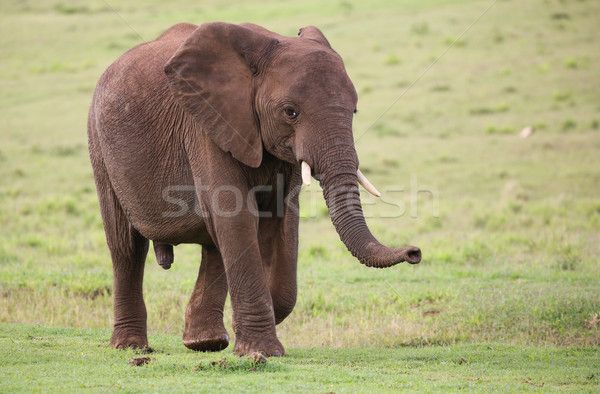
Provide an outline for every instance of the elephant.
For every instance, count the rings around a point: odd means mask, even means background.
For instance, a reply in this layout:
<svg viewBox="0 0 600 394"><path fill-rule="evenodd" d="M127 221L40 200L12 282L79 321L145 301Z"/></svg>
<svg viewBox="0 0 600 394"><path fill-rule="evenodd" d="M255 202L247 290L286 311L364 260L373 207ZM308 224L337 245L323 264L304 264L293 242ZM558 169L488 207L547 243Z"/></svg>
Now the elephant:
<svg viewBox="0 0 600 394"><path fill-rule="evenodd" d="M352 124L358 97L340 56L334 51L321 31L313 25L300 30L298 37L285 37L253 24L214 22L197 25L182 23L169 28L155 40L135 46L110 65L98 80L89 111L88 124L89 150L104 228L113 266L114 327L110 342L114 348L147 347L147 316L142 289L145 262L151 239L159 264L168 269L173 262L173 246L186 242L203 246L197 280L185 313L184 346L197 351L219 351L229 345L229 335L223 324L223 309L228 291L231 298L236 356L259 352L267 356L282 356L286 353L276 334L276 328L293 310L297 297L297 274L299 209L298 190L313 178L320 182L333 226L350 253L367 266L385 268L405 261L416 265L422 259L419 247L390 248L378 242L367 227L360 203L359 181L374 193L378 193L360 171L352 133Z"/></svg>

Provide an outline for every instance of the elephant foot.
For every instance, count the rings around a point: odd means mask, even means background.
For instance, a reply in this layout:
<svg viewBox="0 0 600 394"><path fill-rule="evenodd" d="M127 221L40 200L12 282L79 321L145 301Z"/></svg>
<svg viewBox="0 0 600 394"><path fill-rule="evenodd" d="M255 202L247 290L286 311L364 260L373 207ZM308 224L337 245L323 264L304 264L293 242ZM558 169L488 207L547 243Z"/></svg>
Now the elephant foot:
<svg viewBox="0 0 600 394"><path fill-rule="evenodd" d="M212 330L200 331L193 334L186 332L184 333L183 340L184 345L188 348L195 351L210 352L215 352L227 348L229 341L229 336L226 330L224 328L220 330Z"/></svg>
<svg viewBox="0 0 600 394"><path fill-rule="evenodd" d="M111 337L110 343L113 348L122 349L128 348L141 349L149 349L148 342L146 334L134 333L130 331L115 329Z"/></svg>
<svg viewBox="0 0 600 394"><path fill-rule="evenodd" d="M234 355L240 356L249 355L253 353L260 353L267 357L280 357L285 355L285 351L283 346L277 338L272 339L264 338L247 340L237 337L234 349Z"/></svg>

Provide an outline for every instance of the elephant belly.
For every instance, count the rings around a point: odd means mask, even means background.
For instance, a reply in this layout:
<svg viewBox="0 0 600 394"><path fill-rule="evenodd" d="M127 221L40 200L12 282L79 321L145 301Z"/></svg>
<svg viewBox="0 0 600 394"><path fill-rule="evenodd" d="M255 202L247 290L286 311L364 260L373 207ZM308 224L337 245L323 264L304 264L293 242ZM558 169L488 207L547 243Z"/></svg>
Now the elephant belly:
<svg viewBox="0 0 600 394"><path fill-rule="evenodd" d="M187 184L164 185L160 190L160 196L156 192L149 204L139 204L140 209L136 209L130 216L130 220L136 229L145 237L154 241L176 245L182 243L194 243L206 245L212 245L213 241L208 233L203 215L197 200L193 183ZM152 209L144 209L151 205Z"/></svg>
<svg viewBox="0 0 600 394"><path fill-rule="evenodd" d="M167 152L150 152L146 150L130 151L125 155L114 153L123 151L113 146L111 150L103 149L103 154L112 187L132 226L146 238L154 241L176 245L182 243L194 243L212 245L212 240L207 230L203 213L200 209L192 176L187 161ZM163 160L151 160L161 156Z"/></svg>

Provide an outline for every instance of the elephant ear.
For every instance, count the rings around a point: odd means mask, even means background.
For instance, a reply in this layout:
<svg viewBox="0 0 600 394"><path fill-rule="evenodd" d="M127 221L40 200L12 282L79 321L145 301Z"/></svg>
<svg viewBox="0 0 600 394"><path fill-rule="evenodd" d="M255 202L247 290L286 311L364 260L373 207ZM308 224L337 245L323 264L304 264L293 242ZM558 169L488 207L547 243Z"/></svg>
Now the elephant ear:
<svg viewBox="0 0 600 394"><path fill-rule="evenodd" d="M313 26L309 26L300 29L298 35L300 36L298 37L310 39L318 42L330 48L331 48L330 44L321 31L317 27Z"/></svg>
<svg viewBox="0 0 600 394"><path fill-rule="evenodd" d="M224 23L211 23L201 25L185 40L164 67L170 88L176 99L187 111L193 115L204 132L223 150L231 153L233 157L251 167L258 167L262 160L262 142L259 131L259 126L254 109L253 75L256 70L256 59L260 58L260 54L273 44L273 39L252 30L236 25Z"/></svg>

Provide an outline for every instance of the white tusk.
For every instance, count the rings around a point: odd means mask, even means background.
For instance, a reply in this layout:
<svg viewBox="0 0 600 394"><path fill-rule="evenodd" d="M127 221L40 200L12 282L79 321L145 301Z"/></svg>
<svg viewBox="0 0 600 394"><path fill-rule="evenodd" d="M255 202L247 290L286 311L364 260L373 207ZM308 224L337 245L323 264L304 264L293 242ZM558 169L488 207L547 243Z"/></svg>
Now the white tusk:
<svg viewBox="0 0 600 394"><path fill-rule="evenodd" d="M358 181L368 192L377 197L381 196L379 191L373 186L360 170L357 170L357 175Z"/></svg>
<svg viewBox="0 0 600 394"><path fill-rule="evenodd" d="M303 161L301 166L302 168L302 178L303 182L306 186L310 186L311 182L311 168L309 164L307 162Z"/></svg>

